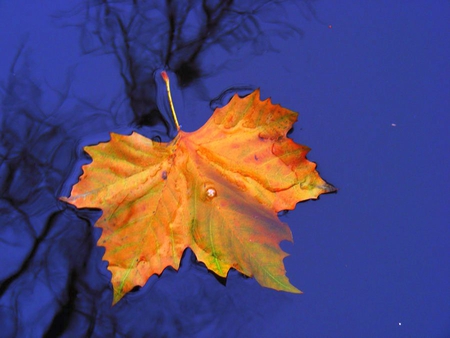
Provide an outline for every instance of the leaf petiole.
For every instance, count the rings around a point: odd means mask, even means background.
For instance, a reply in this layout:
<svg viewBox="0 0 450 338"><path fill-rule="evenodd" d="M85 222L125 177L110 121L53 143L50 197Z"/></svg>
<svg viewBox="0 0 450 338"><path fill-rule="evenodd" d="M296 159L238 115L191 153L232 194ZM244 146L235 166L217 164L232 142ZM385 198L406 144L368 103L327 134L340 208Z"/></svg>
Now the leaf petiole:
<svg viewBox="0 0 450 338"><path fill-rule="evenodd" d="M179 125L177 117L175 111L171 94L169 77L165 71L161 71L161 76L165 82L168 96L169 101L172 113L177 130L178 132L180 129L180 125Z"/></svg>

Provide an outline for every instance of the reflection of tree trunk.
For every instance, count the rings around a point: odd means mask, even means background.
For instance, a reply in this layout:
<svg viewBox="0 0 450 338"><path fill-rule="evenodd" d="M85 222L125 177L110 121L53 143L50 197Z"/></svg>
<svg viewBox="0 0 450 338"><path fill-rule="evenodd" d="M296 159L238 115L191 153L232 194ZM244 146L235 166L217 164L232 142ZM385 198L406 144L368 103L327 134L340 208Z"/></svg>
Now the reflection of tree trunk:
<svg viewBox="0 0 450 338"><path fill-rule="evenodd" d="M153 125L162 121L156 105L154 71L165 67L175 73L181 87L189 86L201 77L211 75L224 67L227 61L245 57L247 58L273 49L269 36L284 36L303 33L299 28L288 24L285 20L284 10L289 1L272 1L268 0L246 1L227 0L223 1L193 0L179 1L168 0L164 1L136 1L128 5L115 1L105 1L100 5L93 1L89 5L81 24L83 34L81 42L85 53L100 52L115 53L134 115L134 125ZM292 1L302 10L307 7L308 14L315 15L310 1L305 0L300 2ZM213 52L221 57L219 61L216 56L213 65L205 63L205 58Z"/></svg>

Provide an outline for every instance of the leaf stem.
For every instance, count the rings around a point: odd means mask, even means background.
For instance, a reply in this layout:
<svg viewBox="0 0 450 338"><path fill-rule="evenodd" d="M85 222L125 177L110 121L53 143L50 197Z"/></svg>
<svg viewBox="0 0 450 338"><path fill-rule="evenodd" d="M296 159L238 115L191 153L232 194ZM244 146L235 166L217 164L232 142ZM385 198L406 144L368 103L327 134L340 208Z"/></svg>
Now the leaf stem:
<svg viewBox="0 0 450 338"><path fill-rule="evenodd" d="M168 96L169 101L173 117L177 130L178 132L181 129L179 124L178 121L175 111L171 94L169 77L165 71L161 71L161 76L165 82Z"/></svg>

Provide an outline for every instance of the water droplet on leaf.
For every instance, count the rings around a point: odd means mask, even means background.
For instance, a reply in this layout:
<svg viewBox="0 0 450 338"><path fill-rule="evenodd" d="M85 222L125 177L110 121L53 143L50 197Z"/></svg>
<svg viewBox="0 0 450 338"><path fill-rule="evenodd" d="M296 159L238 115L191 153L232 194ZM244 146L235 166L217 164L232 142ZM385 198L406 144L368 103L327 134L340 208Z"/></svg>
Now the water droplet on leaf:
<svg viewBox="0 0 450 338"><path fill-rule="evenodd" d="M206 190L206 196L211 199L217 196L217 193L215 189L211 187Z"/></svg>

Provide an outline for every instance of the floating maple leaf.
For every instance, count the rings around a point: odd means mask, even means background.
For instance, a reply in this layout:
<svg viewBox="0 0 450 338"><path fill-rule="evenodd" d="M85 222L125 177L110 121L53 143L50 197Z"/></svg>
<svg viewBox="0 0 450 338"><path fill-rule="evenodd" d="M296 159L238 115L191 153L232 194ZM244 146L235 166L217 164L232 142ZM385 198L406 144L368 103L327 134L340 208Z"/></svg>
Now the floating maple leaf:
<svg viewBox="0 0 450 338"><path fill-rule="evenodd" d="M98 243L106 248L104 259L108 261L112 277L115 303L136 285L143 286L151 275L161 273L168 265L178 269L181 257L186 248L191 248L199 260L205 263L208 269L223 277L233 268L248 276L253 276L262 286L297 293L301 292L290 284L282 260L288 255L280 249L279 243L284 240L293 241L289 227L278 219L277 212L294 208L297 202L316 198L321 194L336 190L320 177L315 169L316 165L305 158L309 148L292 142L286 135L297 118L297 113L272 104L269 99L261 102L258 90L243 98L235 95L225 107L217 109L203 127L192 133L180 131L170 143L157 143L134 132L130 136L111 133L111 141L84 148L94 161L82 167L84 172L79 181L73 188L70 197L61 199L80 208L100 208L104 212L95 225L104 229Z"/></svg>

